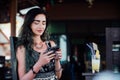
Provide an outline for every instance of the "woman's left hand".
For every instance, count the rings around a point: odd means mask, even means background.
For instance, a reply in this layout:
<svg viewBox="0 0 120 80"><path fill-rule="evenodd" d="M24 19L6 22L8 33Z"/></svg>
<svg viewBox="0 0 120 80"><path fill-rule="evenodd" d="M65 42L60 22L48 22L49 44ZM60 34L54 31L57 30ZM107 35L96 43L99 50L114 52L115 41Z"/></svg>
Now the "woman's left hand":
<svg viewBox="0 0 120 80"><path fill-rule="evenodd" d="M55 52L56 56L55 54L55 60L60 60L62 57L62 53L61 49L60 49Z"/></svg>

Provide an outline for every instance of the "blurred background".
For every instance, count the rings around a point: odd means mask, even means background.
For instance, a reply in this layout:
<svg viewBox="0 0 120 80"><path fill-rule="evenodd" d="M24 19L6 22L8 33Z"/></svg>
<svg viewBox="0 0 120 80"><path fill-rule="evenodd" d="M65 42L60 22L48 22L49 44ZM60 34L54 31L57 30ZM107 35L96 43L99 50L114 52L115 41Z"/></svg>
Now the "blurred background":
<svg viewBox="0 0 120 80"><path fill-rule="evenodd" d="M63 67L63 74L61 80L92 80L92 79L94 75L92 72L91 59L91 52L87 46L85 45L88 43L96 43L97 46L100 53L100 72L105 70L109 70L114 72L112 73L119 73L120 71L120 58L119 60L120 54L120 13L119 0L0 0L0 80L13 80L11 58L10 38L10 36L18 36L18 33L21 26L24 20L24 17L27 11L32 8L39 7L47 11L49 18L50 21L48 27L49 25L49 30L51 37L58 45L62 49L63 55L63 59L62 57L61 63Z"/></svg>

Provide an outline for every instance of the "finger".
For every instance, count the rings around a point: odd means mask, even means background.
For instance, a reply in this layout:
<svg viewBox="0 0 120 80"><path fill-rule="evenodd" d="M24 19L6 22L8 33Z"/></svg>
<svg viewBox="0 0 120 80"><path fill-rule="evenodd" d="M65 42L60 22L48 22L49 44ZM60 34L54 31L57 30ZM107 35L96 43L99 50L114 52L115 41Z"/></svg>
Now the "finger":
<svg viewBox="0 0 120 80"><path fill-rule="evenodd" d="M55 53L48 55L50 57L48 58L55 57Z"/></svg>
<svg viewBox="0 0 120 80"><path fill-rule="evenodd" d="M60 51L56 51L56 53L62 55L62 52Z"/></svg>
<svg viewBox="0 0 120 80"><path fill-rule="evenodd" d="M56 51L56 53L61 53L61 51Z"/></svg>
<svg viewBox="0 0 120 80"><path fill-rule="evenodd" d="M56 56L62 56L62 53L56 53Z"/></svg>
<svg viewBox="0 0 120 80"><path fill-rule="evenodd" d="M49 55L53 53L53 51L50 51L45 54L48 55Z"/></svg>
<svg viewBox="0 0 120 80"><path fill-rule="evenodd" d="M57 58L62 58L62 56L57 56Z"/></svg>
<svg viewBox="0 0 120 80"><path fill-rule="evenodd" d="M51 60L55 58L53 57L48 58Z"/></svg>
<svg viewBox="0 0 120 80"><path fill-rule="evenodd" d="M60 47L58 50L57 48L57 51L61 51Z"/></svg>
<svg viewBox="0 0 120 80"><path fill-rule="evenodd" d="M61 56L57 57L60 59L63 57Z"/></svg>
<svg viewBox="0 0 120 80"><path fill-rule="evenodd" d="M56 58L62 58L62 54L58 54L57 53Z"/></svg>

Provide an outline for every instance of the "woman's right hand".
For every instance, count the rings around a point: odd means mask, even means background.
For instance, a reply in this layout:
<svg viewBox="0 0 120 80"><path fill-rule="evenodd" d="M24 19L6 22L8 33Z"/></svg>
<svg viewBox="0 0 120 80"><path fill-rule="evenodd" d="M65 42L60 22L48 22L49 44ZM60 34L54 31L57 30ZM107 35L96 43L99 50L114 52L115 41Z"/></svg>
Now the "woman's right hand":
<svg viewBox="0 0 120 80"><path fill-rule="evenodd" d="M54 58L55 58L55 53L54 55L53 51L50 51L45 53L43 52L40 54L38 62L42 65L40 66L43 66L47 64Z"/></svg>

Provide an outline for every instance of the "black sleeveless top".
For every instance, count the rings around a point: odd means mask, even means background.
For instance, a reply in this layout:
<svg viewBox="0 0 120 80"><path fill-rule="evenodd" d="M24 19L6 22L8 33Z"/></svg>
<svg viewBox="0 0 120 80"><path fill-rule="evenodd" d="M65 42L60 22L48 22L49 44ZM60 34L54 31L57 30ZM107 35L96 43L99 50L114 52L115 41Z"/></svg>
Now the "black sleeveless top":
<svg viewBox="0 0 120 80"><path fill-rule="evenodd" d="M47 64L43 66L42 66L38 73L36 74L35 78L44 78L49 77L55 75L55 60L54 59L50 61L51 62ZM36 51L31 48L30 48L26 50L26 72L27 72L32 68L30 67L34 66L34 64L38 61L40 54L40 53ZM50 43L46 42L47 47L50 48L51 47L50 42L48 42Z"/></svg>

